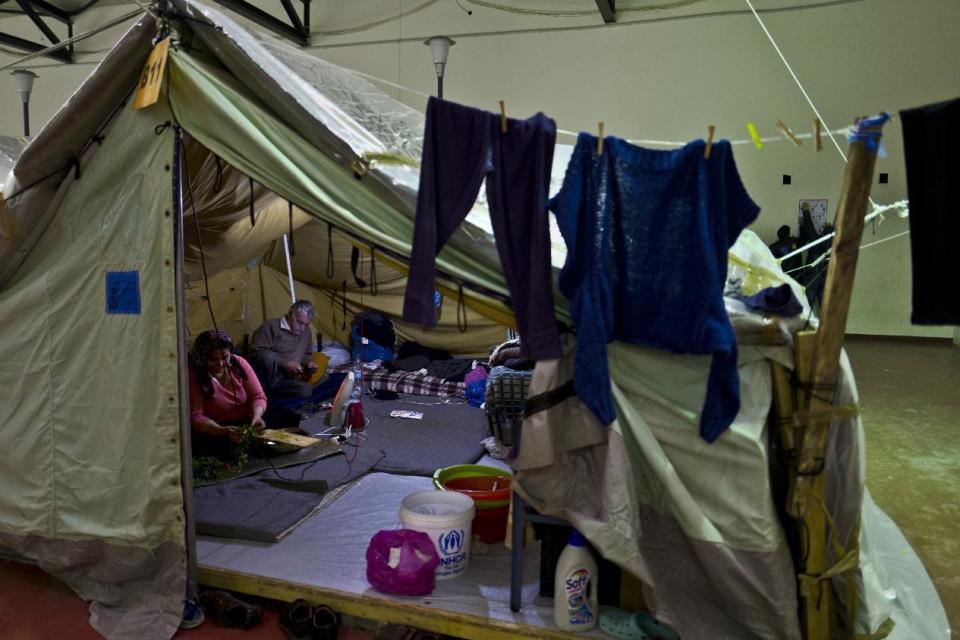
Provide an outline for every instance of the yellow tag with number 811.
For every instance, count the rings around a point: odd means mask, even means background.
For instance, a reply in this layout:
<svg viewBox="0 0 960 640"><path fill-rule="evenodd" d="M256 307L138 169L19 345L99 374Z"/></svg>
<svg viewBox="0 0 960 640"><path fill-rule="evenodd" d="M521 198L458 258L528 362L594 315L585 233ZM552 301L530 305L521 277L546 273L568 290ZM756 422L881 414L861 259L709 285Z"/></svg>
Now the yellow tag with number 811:
<svg viewBox="0 0 960 640"><path fill-rule="evenodd" d="M134 109L141 109L157 103L168 54L171 37L167 37L156 44L149 56L144 67L138 82L134 103Z"/></svg>

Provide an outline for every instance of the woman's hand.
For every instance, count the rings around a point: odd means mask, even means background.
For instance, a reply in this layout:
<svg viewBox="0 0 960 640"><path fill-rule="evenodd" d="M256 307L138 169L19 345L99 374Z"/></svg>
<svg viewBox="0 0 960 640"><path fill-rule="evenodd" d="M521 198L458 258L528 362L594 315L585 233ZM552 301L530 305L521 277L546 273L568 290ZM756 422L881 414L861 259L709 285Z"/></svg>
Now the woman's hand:
<svg viewBox="0 0 960 640"><path fill-rule="evenodd" d="M258 432L262 432L265 430L266 426L262 416L258 415L253 415L251 422L251 426Z"/></svg>
<svg viewBox="0 0 960 640"><path fill-rule="evenodd" d="M228 438L233 442L238 444L242 443L243 439L243 435L241 429L235 426L224 426L220 427L222 431L224 436Z"/></svg>

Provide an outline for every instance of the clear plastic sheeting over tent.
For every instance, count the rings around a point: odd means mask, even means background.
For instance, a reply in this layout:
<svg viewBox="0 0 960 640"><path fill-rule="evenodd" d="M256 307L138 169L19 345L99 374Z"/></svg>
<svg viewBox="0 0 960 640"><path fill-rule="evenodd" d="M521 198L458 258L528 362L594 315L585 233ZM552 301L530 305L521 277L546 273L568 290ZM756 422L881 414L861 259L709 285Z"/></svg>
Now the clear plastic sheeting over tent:
<svg viewBox="0 0 960 640"><path fill-rule="evenodd" d="M27 143L25 138L18 137L0 136L0 187L2 187L3 180L13 168Z"/></svg>

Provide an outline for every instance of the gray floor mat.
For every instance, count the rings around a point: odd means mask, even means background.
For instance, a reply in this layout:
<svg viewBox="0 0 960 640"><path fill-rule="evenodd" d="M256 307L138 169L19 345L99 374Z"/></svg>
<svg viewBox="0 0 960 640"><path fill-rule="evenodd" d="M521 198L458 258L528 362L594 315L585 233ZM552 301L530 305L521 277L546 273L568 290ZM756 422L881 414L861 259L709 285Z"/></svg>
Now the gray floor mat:
<svg viewBox="0 0 960 640"><path fill-rule="evenodd" d="M396 474L430 476L436 469L457 464L474 463L486 453L481 441L488 435L484 411L463 403L444 403L439 397L406 395L395 401L378 401L367 397L363 399L364 414L370 421L364 432L367 438L358 441L361 450L366 447L382 450L386 456L375 466L374 471ZM312 435L326 429L321 415L301 422L301 429ZM421 420L389 417L392 410L414 411L424 413ZM354 447L348 444L347 451Z"/></svg>
<svg viewBox="0 0 960 640"><path fill-rule="evenodd" d="M317 508L328 490L354 480L371 471L384 456L382 451L369 447L361 447L297 466L287 467L279 474L270 469L215 485L197 488L194 493L194 510L197 534L266 542L275 542Z"/></svg>

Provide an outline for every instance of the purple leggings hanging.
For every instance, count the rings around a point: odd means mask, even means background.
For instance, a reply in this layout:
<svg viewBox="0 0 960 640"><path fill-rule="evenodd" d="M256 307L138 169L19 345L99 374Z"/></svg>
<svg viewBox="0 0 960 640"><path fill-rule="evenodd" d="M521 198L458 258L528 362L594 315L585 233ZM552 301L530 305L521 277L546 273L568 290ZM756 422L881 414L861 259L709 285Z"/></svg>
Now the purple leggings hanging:
<svg viewBox="0 0 960 640"><path fill-rule="evenodd" d="M554 315L547 202L556 132L555 122L540 112L527 120L508 120L507 132L501 132L499 115L434 98L428 101L412 252L403 312L403 320L426 326L436 325L434 302L436 256L466 216L475 202L482 182L486 177L488 204L498 252L509 289L525 356L535 359L557 358L561 354L559 335Z"/></svg>

